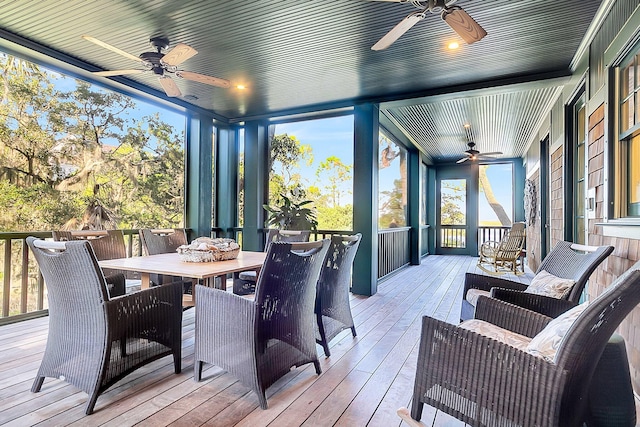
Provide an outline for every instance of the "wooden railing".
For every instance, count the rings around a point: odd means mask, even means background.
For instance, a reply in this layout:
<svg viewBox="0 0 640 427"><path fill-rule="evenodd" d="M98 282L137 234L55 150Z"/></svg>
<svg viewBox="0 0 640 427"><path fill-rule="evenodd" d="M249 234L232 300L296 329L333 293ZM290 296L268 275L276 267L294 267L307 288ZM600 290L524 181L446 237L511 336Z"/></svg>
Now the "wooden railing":
<svg viewBox="0 0 640 427"><path fill-rule="evenodd" d="M382 278L410 263L410 227L400 227L398 228L386 229L378 231L378 279Z"/></svg>
<svg viewBox="0 0 640 427"><path fill-rule="evenodd" d="M500 241L504 236L511 228L508 226L479 226L478 229L478 251L482 244L488 241Z"/></svg>
<svg viewBox="0 0 640 427"><path fill-rule="evenodd" d="M441 225L440 232L440 248L459 249L464 249L466 246L466 226L448 225Z"/></svg>
<svg viewBox="0 0 640 427"><path fill-rule="evenodd" d="M47 306L46 291L43 280L36 263L29 251L25 241L28 236L33 236L45 239L51 239L53 234L49 231L21 232L0 233L0 242L4 251L3 269L0 273L2 284L0 291L0 325L30 318L42 316L48 313ZM410 227L404 227L378 231L378 278L384 277L410 263L409 235ZM140 256L142 252L139 236L137 229L127 229L123 230L125 237L127 256ZM241 242L242 236L242 228L235 227L230 229L212 228L211 237L232 237ZM311 235L311 240L317 240L329 237L333 234L352 234L352 231L338 230L317 230ZM427 239L428 227L421 227L424 243Z"/></svg>

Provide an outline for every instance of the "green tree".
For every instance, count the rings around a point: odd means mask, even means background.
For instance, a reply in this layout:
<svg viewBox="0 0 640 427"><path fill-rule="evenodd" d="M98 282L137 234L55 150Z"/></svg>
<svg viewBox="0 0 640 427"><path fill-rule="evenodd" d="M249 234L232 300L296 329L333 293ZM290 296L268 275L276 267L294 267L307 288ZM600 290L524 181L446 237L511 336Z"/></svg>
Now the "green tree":
<svg viewBox="0 0 640 427"><path fill-rule="evenodd" d="M320 163L316 172L316 175L321 182L329 182L325 187L329 193L329 197L332 207L338 207L340 204L340 198L343 192L341 189L342 184L351 180L351 172L353 167L350 165L345 165L339 157L335 156L330 156L324 161Z"/></svg>
<svg viewBox="0 0 640 427"><path fill-rule="evenodd" d="M466 205L464 200L465 190L462 185L456 185L449 181L441 181L441 225L461 225L465 223L466 215L462 208Z"/></svg>

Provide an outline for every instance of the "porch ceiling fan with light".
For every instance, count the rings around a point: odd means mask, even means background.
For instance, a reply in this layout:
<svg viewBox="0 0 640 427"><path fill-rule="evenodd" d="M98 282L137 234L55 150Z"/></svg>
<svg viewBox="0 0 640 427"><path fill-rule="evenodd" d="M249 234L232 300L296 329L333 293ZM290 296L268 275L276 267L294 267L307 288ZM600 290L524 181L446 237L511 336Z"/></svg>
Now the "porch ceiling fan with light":
<svg viewBox="0 0 640 427"><path fill-rule="evenodd" d="M183 43L179 43L169 50L169 39L162 37L155 37L150 39L150 44L156 51L144 52L137 57L120 49L88 35L83 35L82 38L88 41L139 63L142 68L134 69L127 69L95 72L92 74L106 77L132 74L151 73L157 76L164 91L170 97L178 97L182 94L172 77L180 78L223 88L228 88L232 85L228 80L220 78L177 69L180 64L198 53L196 49Z"/></svg>
<svg viewBox="0 0 640 427"><path fill-rule="evenodd" d="M440 14L441 19L453 29L468 45L479 41L488 34L465 10L458 6L454 5L458 0L370 0L373 1L382 1L402 3L409 3L421 10L412 13L408 15L370 48L373 50L382 50L386 49L416 24L427 17L427 12L434 14Z"/></svg>
<svg viewBox="0 0 640 427"><path fill-rule="evenodd" d="M490 152L482 153L475 149L476 144L470 140L467 144L469 149L464 152L465 157L460 159L455 163L462 163L468 160L474 161L484 159L492 159L496 156L503 154L502 152Z"/></svg>

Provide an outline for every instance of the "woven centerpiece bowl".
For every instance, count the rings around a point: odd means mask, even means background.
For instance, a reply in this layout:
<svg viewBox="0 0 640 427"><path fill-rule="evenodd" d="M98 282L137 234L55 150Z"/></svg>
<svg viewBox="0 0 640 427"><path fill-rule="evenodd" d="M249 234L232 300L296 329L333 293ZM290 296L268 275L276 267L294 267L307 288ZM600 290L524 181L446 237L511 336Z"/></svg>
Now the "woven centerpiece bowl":
<svg viewBox="0 0 640 427"><path fill-rule="evenodd" d="M237 258L240 248L235 240L227 238L216 238L200 237L191 242L191 244L178 246L177 251L181 260L185 262L206 262L230 260Z"/></svg>

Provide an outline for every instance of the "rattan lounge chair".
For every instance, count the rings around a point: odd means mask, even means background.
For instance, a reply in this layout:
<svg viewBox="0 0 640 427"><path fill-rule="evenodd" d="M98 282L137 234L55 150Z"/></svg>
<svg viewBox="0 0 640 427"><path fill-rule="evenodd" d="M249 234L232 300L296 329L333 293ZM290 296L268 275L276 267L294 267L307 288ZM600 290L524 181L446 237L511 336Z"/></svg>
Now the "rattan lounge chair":
<svg viewBox="0 0 640 427"><path fill-rule="evenodd" d="M85 240L90 243L98 260L100 261L127 257L126 247L122 230L76 230L70 231L64 230L52 231L53 239L57 241L62 241ZM111 297L117 296L125 294L127 289L140 289L140 274L136 272L116 270L112 269L102 269L109 287L109 293Z"/></svg>
<svg viewBox="0 0 640 427"><path fill-rule="evenodd" d="M518 269L523 267L522 262L522 252L524 248L526 237L526 230L524 222L516 222L500 241L488 241L483 243L480 248L479 253L478 267L483 270L491 274L503 274L507 273L520 274L524 274Z"/></svg>
<svg viewBox="0 0 640 427"><path fill-rule="evenodd" d="M43 358L31 391L39 393L45 377L60 378L90 395L86 408L86 415L92 414L98 396L123 377L145 364L168 355L173 355L175 373L179 373L181 369L181 349L182 291L179 284L156 287L113 299L109 298L103 273L99 267L93 250L87 241L49 242L28 237L27 243L33 252L42 273L48 291L49 313L49 326L47 342Z"/></svg>
<svg viewBox="0 0 640 427"><path fill-rule="evenodd" d="M289 230L269 229L267 234L265 246L265 251L267 250L270 243L275 241L292 242L308 242L310 237L310 230ZM257 280L257 271L253 270L236 273L233 274L233 293L240 295L254 294Z"/></svg>
<svg viewBox="0 0 640 427"><path fill-rule="evenodd" d="M349 291L351 283L351 274L352 266L361 238L361 233L351 236L334 235L331 239L331 245L323 266L317 286L317 296L315 308L318 329L316 341L323 346L325 356L330 356L328 342L345 329L351 329L352 335L357 336L351 312L349 298Z"/></svg>
<svg viewBox="0 0 640 427"><path fill-rule="evenodd" d="M195 329L195 351L194 380L199 381L202 375L203 363L215 364L238 378L241 383L257 393L262 409L267 409L265 390L294 367L313 362L317 375L321 373L316 347L314 326L315 318L313 311L316 294L316 286L322 265L329 247L329 239L316 242L302 243L273 242L268 249L265 263L258 278L255 301L249 300L234 294L202 286L197 286Z"/></svg>
<svg viewBox="0 0 640 427"><path fill-rule="evenodd" d="M424 403L428 404L473 426L581 426L587 415L588 397L592 378L607 342L625 317L640 301L640 261L618 279L597 298L590 302L573 323L568 322L566 331L551 359L532 354L530 346L520 348L460 326L453 325L428 317L423 318L422 329L411 411L412 420L420 420ZM483 296L478 299L476 318L497 326L499 330L508 330L524 336L526 341L537 334L553 319L505 302Z"/></svg>
<svg viewBox="0 0 640 427"><path fill-rule="evenodd" d="M478 290L495 297L546 315L551 317L555 317L578 304L583 291L590 276L603 261L610 255L614 248L610 246L591 246L579 245L561 240L545 258L535 274L545 271L558 277L575 281L574 285L564 298L559 299L525 292L528 285L503 278L466 272L460 320L467 320L473 318L475 306L469 301L470 289Z"/></svg>

